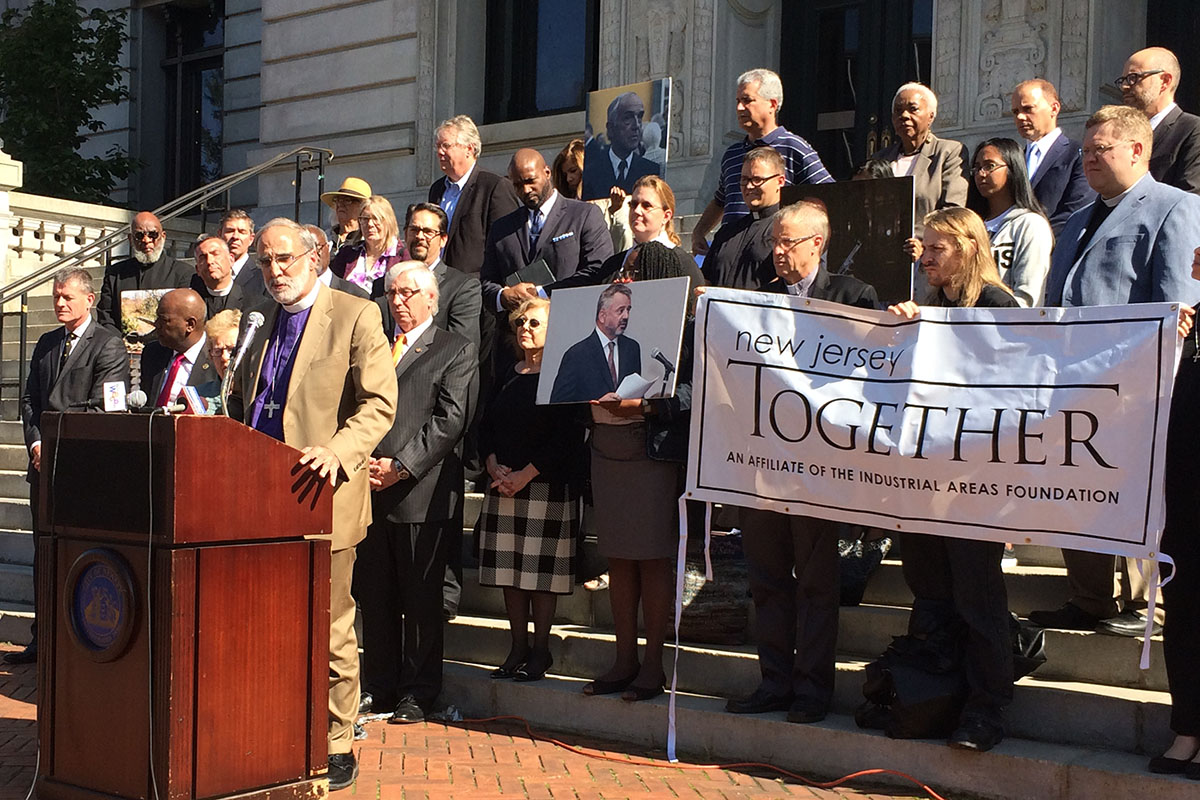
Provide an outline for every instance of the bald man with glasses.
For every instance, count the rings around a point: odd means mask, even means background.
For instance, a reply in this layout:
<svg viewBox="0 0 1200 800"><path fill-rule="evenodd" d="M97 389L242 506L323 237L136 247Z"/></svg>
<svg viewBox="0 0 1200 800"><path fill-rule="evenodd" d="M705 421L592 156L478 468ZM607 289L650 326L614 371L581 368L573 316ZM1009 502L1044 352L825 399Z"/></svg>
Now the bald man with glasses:
<svg viewBox="0 0 1200 800"><path fill-rule="evenodd" d="M1170 50L1160 47L1152 47L1133 53L1125 63L1124 73L1113 82L1121 91L1124 104L1143 112L1149 119L1154 133L1149 166L1151 176L1157 181L1193 193L1200 193L1200 117L1183 111L1174 100L1181 74L1179 62Z"/></svg>
<svg viewBox="0 0 1200 800"><path fill-rule="evenodd" d="M105 271L97 307L97 318L100 324L121 335L126 335L121 323L121 294L129 291L182 288L189 286L195 270L187 264L176 260L166 252L166 236L160 221L153 213L142 211L135 215L130 232L130 257L109 266ZM146 340L155 338L152 332Z"/></svg>

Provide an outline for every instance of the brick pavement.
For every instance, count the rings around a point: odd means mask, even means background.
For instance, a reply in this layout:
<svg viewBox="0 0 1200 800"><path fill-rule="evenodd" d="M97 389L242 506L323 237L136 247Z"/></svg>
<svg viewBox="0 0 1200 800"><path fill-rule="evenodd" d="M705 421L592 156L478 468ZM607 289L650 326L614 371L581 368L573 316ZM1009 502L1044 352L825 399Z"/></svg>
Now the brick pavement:
<svg viewBox="0 0 1200 800"><path fill-rule="evenodd" d="M765 770L679 770L667 764L662 753L654 753L639 747L563 734L560 740L590 752L580 755L547 742L530 739L521 723L501 721L393 726L377 720L367 724L368 739L355 744L362 768L356 786L334 796L340 800L365 797L374 800L593 800L680 798L692 800L748 800L752 798L796 798L806 800L877 800L925 796L915 789L896 794L872 793L845 788L826 790L810 788L799 781L782 779ZM0 800L23 800L34 776L36 752L35 666L10 667L0 664ZM17 649L0 643L0 653ZM650 759L663 766L641 766Z"/></svg>

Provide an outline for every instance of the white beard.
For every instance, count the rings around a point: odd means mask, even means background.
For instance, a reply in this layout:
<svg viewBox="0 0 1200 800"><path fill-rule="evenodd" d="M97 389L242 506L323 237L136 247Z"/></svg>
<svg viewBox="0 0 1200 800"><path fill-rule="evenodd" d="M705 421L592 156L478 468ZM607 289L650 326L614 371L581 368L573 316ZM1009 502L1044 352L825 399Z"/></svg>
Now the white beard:
<svg viewBox="0 0 1200 800"><path fill-rule="evenodd" d="M133 253L133 258L139 263L143 265L149 265L158 261L165 247L166 241L164 233L159 239L154 249L149 253L134 248Z"/></svg>

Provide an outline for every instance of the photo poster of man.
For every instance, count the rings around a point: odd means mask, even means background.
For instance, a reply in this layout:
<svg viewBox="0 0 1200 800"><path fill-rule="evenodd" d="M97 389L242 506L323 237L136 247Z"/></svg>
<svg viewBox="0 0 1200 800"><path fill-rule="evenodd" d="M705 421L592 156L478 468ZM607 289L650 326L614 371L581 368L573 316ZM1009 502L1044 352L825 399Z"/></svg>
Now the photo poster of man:
<svg viewBox="0 0 1200 800"><path fill-rule="evenodd" d="M905 241L912 236L914 216L914 182L911 175L897 178L843 181L834 183L785 186L782 192L782 204L787 205L803 200L815 200L825 205L830 224L830 238L825 256L827 269L830 275L850 275L873 286L881 302L886 305L909 299L912 295L912 262L904 250Z"/></svg>
<svg viewBox="0 0 1200 800"><path fill-rule="evenodd" d="M582 196L584 200L608 198L614 185L628 193L638 178L651 174L664 176L668 154L671 78L663 78L596 91L588 93Z"/></svg>
<svg viewBox="0 0 1200 800"><path fill-rule="evenodd" d="M155 322L159 300L172 289L133 290L122 291L120 297L121 325L123 332L127 335L133 334L143 338L155 330Z"/></svg>
<svg viewBox="0 0 1200 800"><path fill-rule="evenodd" d="M553 294L537 395L538 405L587 402L615 393L621 399L670 397L674 395L688 296L688 278L682 277L556 290Z"/></svg>

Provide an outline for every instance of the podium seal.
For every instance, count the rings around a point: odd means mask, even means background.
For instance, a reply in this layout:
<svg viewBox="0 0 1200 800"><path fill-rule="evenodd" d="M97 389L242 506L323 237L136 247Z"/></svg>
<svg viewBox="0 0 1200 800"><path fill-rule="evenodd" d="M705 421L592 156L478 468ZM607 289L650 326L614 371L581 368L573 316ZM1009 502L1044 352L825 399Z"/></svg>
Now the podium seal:
<svg viewBox="0 0 1200 800"><path fill-rule="evenodd" d="M69 568L63 597L69 632L76 645L83 649L92 660L99 662L113 661L123 653L132 633L136 607L132 576L127 563L118 553L105 548L95 548L82 553Z"/></svg>

